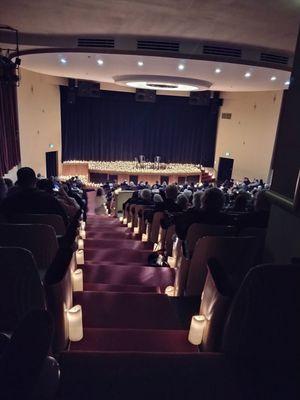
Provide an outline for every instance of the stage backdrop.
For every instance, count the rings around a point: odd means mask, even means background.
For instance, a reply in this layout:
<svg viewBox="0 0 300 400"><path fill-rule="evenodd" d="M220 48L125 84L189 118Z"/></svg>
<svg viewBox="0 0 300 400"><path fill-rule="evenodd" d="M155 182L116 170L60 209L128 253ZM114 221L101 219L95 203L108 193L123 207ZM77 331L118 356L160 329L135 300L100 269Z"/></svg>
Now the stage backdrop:
<svg viewBox="0 0 300 400"><path fill-rule="evenodd" d="M68 88L61 86L62 145L62 161L69 160L101 160L105 161L124 160L132 160L142 154L148 159L152 161L154 156L158 155L162 157L162 162L175 162L200 163L205 166L213 166L218 114L218 108L212 105L204 106L190 105L188 97L162 96L156 96L156 103L150 103L136 102L134 93L102 91L100 98L77 97L75 104L69 104L67 100Z"/></svg>

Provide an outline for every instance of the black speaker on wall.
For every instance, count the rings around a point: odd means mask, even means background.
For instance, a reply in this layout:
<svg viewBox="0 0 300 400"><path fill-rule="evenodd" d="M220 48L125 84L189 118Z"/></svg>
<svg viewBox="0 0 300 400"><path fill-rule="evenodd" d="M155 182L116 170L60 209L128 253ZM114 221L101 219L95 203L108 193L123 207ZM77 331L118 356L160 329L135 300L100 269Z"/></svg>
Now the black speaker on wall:
<svg viewBox="0 0 300 400"><path fill-rule="evenodd" d="M211 97L211 92L209 91L192 91L190 92L189 103L190 105L203 106L209 106Z"/></svg>
<svg viewBox="0 0 300 400"><path fill-rule="evenodd" d="M136 89L135 100L138 102L147 102L154 103L156 100L156 92L155 90L141 89Z"/></svg>
<svg viewBox="0 0 300 400"><path fill-rule="evenodd" d="M73 79L69 79L68 82L68 87L67 100L68 104L75 104L77 95L78 87L78 85L77 80Z"/></svg>
<svg viewBox="0 0 300 400"><path fill-rule="evenodd" d="M100 95L100 83L98 82L87 81L83 80L79 80L78 83L78 96L81 97L99 97Z"/></svg>

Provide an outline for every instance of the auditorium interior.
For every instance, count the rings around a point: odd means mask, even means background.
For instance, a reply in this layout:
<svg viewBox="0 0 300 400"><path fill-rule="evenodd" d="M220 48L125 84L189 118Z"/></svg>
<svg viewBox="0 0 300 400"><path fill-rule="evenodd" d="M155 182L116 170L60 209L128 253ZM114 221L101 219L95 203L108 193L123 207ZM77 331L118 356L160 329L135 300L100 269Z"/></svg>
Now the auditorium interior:
<svg viewBox="0 0 300 400"><path fill-rule="evenodd" d="M127 400L219 400L300 399L300 120L300 2L283 0L152 0L1 0L0 12L0 398L4 400L73 400L80 399Z"/></svg>

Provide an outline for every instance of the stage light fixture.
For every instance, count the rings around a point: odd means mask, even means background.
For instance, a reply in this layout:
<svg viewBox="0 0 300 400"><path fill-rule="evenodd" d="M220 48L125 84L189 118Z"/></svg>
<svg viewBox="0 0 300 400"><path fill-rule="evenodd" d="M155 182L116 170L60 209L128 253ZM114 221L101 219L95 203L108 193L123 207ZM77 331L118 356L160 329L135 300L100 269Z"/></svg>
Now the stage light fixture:
<svg viewBox="0 0 300 400"><path fill-rule="evenodd" d="M245 78L250 78L251 77L251 73L250 72L246 72L244 75Z"/></svg>
<svg viewBox="0 0 300 400"><path fill-rule="evenodd" d="M276 81L277 79L277 77L275 76L273 76L269 79L272 81Z"/></svg>
<svg viewBox="0 0 300 400"><path fill-rule="evenodd" d="M221 73L221 69L220 68L216 68L215 71L216 74L220 74Z"/></svg>
<svg viewBox="0 0 300 400"><path fill-rule="evenodd" d="M178 70L182 70L181 71L185 69L185 65L181 63L181 64L178 65Z"/></svg>
<svg viewBox="0 0 300 400"><path fill-rule="evenodd" d="M62 64L66 64L67 62L68 61L64 58L61 58L60 61Z"/></svg>
<svg viewBox="0 0 300 400"><path fill-rule="evenodd" d="M284 86L289 86L290 85L290 81L286 81L284 84L286 85Z"/></svg>
<svg viewBox="0 0 300 400"><path fill-rule="evenodd" d="M103 60L102 59L98 59L97 62L98 65L101 66L104 64Z"/></svg>
<svg viewBox="0 0 300 400"><path fill-rule="evenodd" d="M141 67L145 64L144 63L143 61L138 61L138 63L137 63L139 67Z"/></svg>

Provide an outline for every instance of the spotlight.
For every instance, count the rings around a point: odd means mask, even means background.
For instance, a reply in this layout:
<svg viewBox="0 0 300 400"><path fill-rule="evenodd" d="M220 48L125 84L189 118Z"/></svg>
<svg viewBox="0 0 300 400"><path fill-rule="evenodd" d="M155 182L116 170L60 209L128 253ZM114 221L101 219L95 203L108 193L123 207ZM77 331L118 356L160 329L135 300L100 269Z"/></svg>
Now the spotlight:
<svg viewBox="0 0 300 400"><path fill-rule="evenodd" d="M143 61L138 61L138 63L137 63L139 67L141 67L145 64L144 63Z"/></svg>
<svg viewBox="0 0 300 400"><path fill-rule="evenodd" d="M61 58L60 61L62 64L66 64L67 62L68 61L64 58Z"/></svg>
<svg viewBox="0 0 300 400"><path fill-rule="evenodd" d="M220 68L216 68L215 71L216 75L217 74L221 73L221 69Z"/></svg>
<svg viewBox="0 0 300 400"><path fill-rule="evenodd" d="M178 70L184 70L185 69L185 65L183 64L179 64L178 66Z"/></svg>
<svg viewBox="0 0 300 400"><path fill-rule="evenodd" d="M291 85L290 84L290 81L286 81L284 84L287 86Z"/></svg>
<svg viewBox="0 0 300 400"><path fill-rule="evenodd" d="M277 79L276 76L272 76L270 79L271 81L275 81Z"/></svg>
<svg viewBox="0 0 300 400"><path fill-rule="evenodd" d="M104 63L102 59L98 59L97 61L98 65L103 65L103 63Z"/></svg>
<svg viewBox="0 0 300 400"><path fill-rule="evenodd" d="M245 78L250 78L251 77L251 73L250 72L246 72L244 75Z"/></svg>

